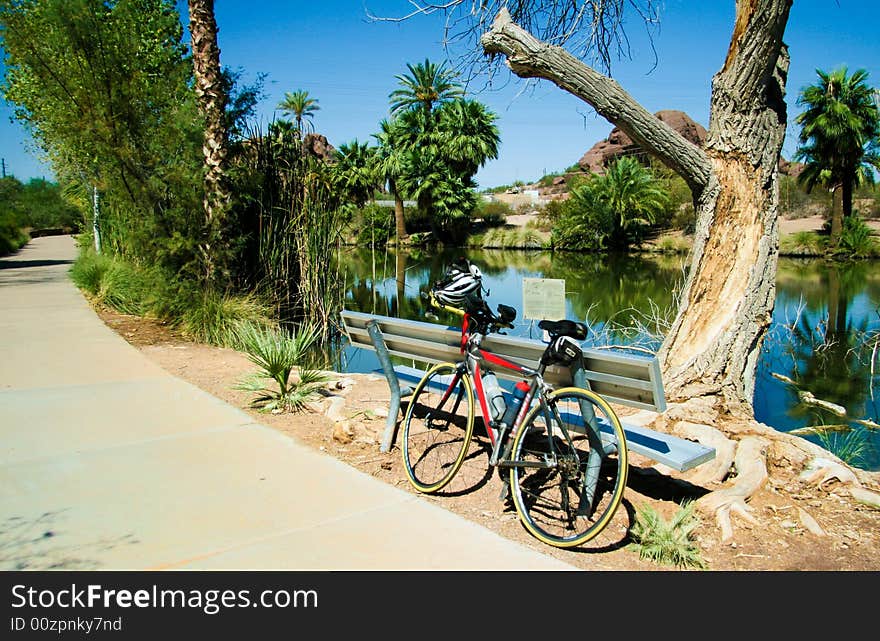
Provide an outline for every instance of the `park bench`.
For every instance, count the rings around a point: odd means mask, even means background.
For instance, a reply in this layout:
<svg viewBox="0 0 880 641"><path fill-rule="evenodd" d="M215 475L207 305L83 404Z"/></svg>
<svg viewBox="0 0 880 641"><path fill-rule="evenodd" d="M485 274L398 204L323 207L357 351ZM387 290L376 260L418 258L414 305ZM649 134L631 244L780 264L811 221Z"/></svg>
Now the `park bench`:
<svg viewBox="0 0 880 641"><path fill-rule="evenodd" d="M457 327L346 310L342 310L341 318L351 346L376 351L381 367L377 372L384 374L389 384L391 395L388 420L381 445L382 452L389 451L393 443L401 399L410 394L425 372L414 365L460 361L461 330ZM612 350L584 349L584 375L590 388L611 403L662 413L666 405L658 359ZM686 471L713 459L716 450L698 443L629 423L624 415L621 419L629 450L680 471ZM542 341L491 333L481 343L485 349L536 369L546 345ZM550 366L545 373L544 379L558 387L573 384L572 373L567 367ZM495 370L499 379L518 380L515 375L499 369ZM391 356L414 364L393 363ZM510 403L511 390L507 387L505 394Z"/></svg>

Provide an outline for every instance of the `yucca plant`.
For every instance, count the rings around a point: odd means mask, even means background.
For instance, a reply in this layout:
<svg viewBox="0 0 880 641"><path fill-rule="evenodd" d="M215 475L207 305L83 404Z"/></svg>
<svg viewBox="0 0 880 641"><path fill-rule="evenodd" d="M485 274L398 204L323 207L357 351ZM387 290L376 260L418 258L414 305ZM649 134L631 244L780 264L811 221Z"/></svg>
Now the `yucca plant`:
<svg viewBox="0 0 880 641"><path fill-rule="evenodd" d="M304 325L292 334L281 328L270 328L252 323L242 323L237 330L237 339L251 362L258 366L259 370L238 383L234 388L255 393L252 406L264 411L278 413L287 411L294 412L301 411L308 402L318 397L318 391L329 378L322 372L300 367L298 376L294 377L294 369L307 359L309 350L320 336L320 328L313 325Z"/></svg>
<svg viewBox="0 0 880 641"><path fill-rule="evenodd" d="M701 569L706 568L698 548L692 538L694 530L701 524L694 513L694 502L685 502L676 513L670 522L666 522L655 509L648 505L643 505L637 509L636 520L630 532L634 545L639 552L640 558L653 561L657 563L683 568L691 567Z"/></svg>

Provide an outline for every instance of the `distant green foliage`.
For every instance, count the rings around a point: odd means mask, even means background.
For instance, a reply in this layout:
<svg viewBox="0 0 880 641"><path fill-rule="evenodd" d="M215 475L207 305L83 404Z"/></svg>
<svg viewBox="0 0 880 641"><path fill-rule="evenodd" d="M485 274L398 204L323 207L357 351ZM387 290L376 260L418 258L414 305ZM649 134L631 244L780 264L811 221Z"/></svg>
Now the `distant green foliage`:
<svg viewBox="0 0 880 641"><path fill-rule="evenodd" d="M486 226L492 227L496 227L504 225L508 216L513 215L513 210L509 204L501 201L491 200L489 201L481 199L478 203L473 215L477 218L481 219Z"/></svg>
<svg viewBox="0 0 880 641"><path fill-rule="evenodd" d="M783 255L790 255L815 256L823 254L825 250L826 237L815 232L809 231L800 231L782 237L780 240L780 253Z"/></svg>
<svg viewBox="0 0 880 641"><path fill-rule="evenodd" d="M395 233L394 209L376 204L369 204L355 212L352 221L352 226L355 231L357 244L364 246L384 246Z"/></svg>
<svg viewBox="0 0 880 641"><path fill-rule="evenodd" d="M390 94L392 121L381 123L382 133L376 136L385 149L379 149L380 171L392 192L415 201L430 222L434 240L445 243L459 243L469 234L471 214L477 204L474 175L487 161L497 157L500 140L496 115L479 102L464 98L464 90L455 73L426 59L423 63L406 65L410 73L397 76L398 88Z"/></svg>
<svg viewBox="0 0 880 641"><path fill-rule="evenodd" d="M481 236L476 236L471 239L474 245L487 249L541 249L546 247L548 243L540 232L527 228L499 228L490 229Z"/></svg>
<svg viewBox="0 0 880 641"><path fill-rule="evenodd" d="M28 242L29 237L23 230L18 218L13 213L6 210L0 210L0 257L15 252Z"/></svg>
<svg viewBox="0 0 880 641"><path fill-rule="evenodd" d="M700 524L694 513L694 502L688 502L679 509L670 522L666 522L654 508L646 504L637 509L636 520L630 532L634 546L638 551L641 558L665 565L669 565L681 568L692 568L705 569L705 564L700 555L699 549L693 539L693 532Z"/></svg>
<svg viewBox="0 0 880 641"><path fill-rule="evenodd" d="M63 191L59 184L41 179L35 178L24 184L13 177L0 178L0 210L14 213L21 226L33 229L42 229L57 228L72 232L77 231L81 224L83 214L75 205L65 199Z"/></svg>

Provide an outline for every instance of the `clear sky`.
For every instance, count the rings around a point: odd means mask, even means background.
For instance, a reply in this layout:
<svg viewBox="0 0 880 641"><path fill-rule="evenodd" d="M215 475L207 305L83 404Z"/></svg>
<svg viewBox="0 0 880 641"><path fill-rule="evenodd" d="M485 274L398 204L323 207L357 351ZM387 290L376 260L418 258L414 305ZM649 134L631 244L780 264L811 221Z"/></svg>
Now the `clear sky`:
<svg viewBox="0 0 880 641"><path fill-rule="evenodd" d="M314 119L315 130L325 135L334 146L357 139L372 142L380 120L388 116L388 94L398 86L395 76L406 72L406 63L444 60L442 16L417 17L402 23L368 21L365 6L375 15L402 16L411 9L408 0L251 0L215 0L222 65L242 70L247 82L266 72L265 98L259 105L259 115L264 123L273 117L275 107L286 91L305 89L321 107ZM653 40L657 60L643 36L644 28L635 16L630 19L631 60L614 61L613 77L651 112L678 108L707 128L712 75L719 70L727 51L734 18L734 0L666 0L663 4L660 27ZM524 82L514 78L503 88L472 94L497 114L502 143L498 160L489 161L476 177L481 188L532 180L574 164L597 141L605 138L613 127L581 101L543 80L524 92ZM789 125L782 156L790 158L796 147L796 97L801 88L816 81L816 69L830 70L841 65L868 70L870 85L880 88L880 13L874 0L795 0L784 38L790 49L791 65L787 87ZM30 149L29 137L19 124L11 123L12 108L4 103L0 107L0 155L5 161L7 173L22 179L53 176ZM186 0L177 0L184 24L187 19Z"/></svg>

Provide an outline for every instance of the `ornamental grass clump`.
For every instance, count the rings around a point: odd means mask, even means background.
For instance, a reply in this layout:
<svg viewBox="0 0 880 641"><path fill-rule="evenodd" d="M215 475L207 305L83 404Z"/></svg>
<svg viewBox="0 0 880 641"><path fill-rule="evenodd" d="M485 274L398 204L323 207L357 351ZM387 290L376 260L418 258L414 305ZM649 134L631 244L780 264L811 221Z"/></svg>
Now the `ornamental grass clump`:
<svg viewBox="0 0 880 641"><path fill-rule="evenodd" d="M705 565L700 555L699 549L693 539L693 532L700 524L694 513L694 502L687 502L679 509L670 522L666 522L656 510L647 504L637 509L636 520L630 532L635 547L639 552L640 558L665 565L670 565L680 568L691 568L704 569Z"/></svg>
<svg viewBox="0 0 880 641"><path fill-rule="evenodd" d="M252 363L258 366L259 370L238 383L235 388L256 394L251 406L264 411L276 413L301 411L308 402L317 398L320 390L329 379L323 372L300 367L297 376L294 372L295 368L307 360L309 351L320 337L320 329L312 325L301 326L296 332L291 333L281 328L270 328L252 323L242 323L237 330L238 342Z"/></svg>

